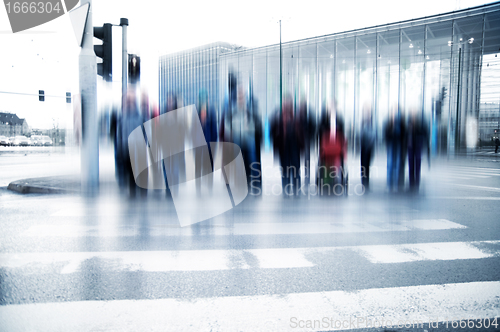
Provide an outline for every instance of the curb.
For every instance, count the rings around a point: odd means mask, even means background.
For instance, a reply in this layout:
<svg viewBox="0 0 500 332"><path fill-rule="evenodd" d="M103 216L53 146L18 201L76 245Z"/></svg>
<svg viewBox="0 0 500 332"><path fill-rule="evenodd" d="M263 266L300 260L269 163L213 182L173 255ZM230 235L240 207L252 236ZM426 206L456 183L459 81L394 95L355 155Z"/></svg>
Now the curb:
<svg viewBox="0 0 500 332"><path fill-rule="evenodd" d="M9 190L22 194L36 193L41 194L55 194L74 193L78 193L80 190L72 189L62 188L39 185L30 184L29 181L34 180L38 181L41 180L36 178L34 179L27 179L14 181L10 183L7 188Z"/></svg>

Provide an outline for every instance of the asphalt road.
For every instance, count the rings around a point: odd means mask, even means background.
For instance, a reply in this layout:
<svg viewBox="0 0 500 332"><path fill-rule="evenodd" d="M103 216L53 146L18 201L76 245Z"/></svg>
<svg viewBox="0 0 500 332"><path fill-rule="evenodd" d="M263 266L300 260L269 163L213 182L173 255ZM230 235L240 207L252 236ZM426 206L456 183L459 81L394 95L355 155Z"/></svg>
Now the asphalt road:
<svg viewBox="0 0 500 332"><path fill-rule="evenodd" d="M500 297L500 167L495 156L484 151L454 159L442 158L423 168L423 181L420 194L388 193L385 189L385 164L382 156L373 165L378 168L369 194L344 197L325 197L309 196L287 199L273 193L273 187L280 181L271 175L263 179L270 190L262 197L249 197L231 211L188 227L180 227L173 201L161 191L149 192L147 198L131 199L112 184L98 196L18 194L0 188L0 331L140 331L325 331L342 329L366 331L461 331L500 330ZM0 156L1 183L50 172L75 171L71 166L79 163L77 155L51 154ZM113 178L109 154L103 149L102 174L108 180ZM352 189L359 182L352 159L350 179Z"/></svg>

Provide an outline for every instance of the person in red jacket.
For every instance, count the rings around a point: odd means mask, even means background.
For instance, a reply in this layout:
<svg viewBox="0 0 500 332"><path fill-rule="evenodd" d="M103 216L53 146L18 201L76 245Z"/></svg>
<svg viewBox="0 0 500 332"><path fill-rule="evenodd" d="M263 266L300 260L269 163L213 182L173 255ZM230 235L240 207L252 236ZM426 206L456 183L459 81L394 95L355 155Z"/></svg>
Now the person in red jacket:
<svg viewBox="0 0 500 332"><path fill-rule="evenodd" d="M321 121L319 133L319 152L320 164L318 172L319 178L319 190L320 194L330 194L341 195L348 189L342 186L339 190L337 184L344 186L346 181L346 171L345 166L347 159L347 141L345 137L343 120L336 112L332 112L326 109Z"/></svg>

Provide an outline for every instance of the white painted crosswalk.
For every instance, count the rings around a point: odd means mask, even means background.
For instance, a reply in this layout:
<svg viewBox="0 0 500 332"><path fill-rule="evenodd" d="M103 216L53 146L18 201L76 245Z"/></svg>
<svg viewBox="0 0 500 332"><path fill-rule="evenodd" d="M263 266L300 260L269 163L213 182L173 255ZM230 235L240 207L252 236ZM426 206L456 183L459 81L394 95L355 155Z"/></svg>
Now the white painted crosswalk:
<svg viewBox="0 0 500 332"><path fill-rule="evenodd" d="M463 180L486 179L490 179L497 180L500 175L500 169L496 168L477 167L463 166L450 166L444 165L437 168L437 170L432 170L430 173L433 179L436 179L440 181L451 182L455 180Z"/></svg>
<svg viewBox="0 0 500 332"><path fill-rule="evenodd" d="M472 321L475 327L486 318L499 326L500 306L500 282L494 281L372 289L364 289L353 292L338 291L294 293L284 295L234 296L216 298L137 300L97 301L80 301L65 303L47 303L0 306L0 325L7 331L143 331L237 331L304 331L349 330L374 327L412 327L420 330L432 327L445 327L448 321Z"/></svg>
<svg viewBox="0 0 500 332"><path fill-rule="evenodd" d="M359 273L367 274L362 280L382 278L387 271L398 271L404 265L432 274L442 265L452 270L484 262L495 262L500 256L500 240L472 240L451 241L421 240L421 236L431 239L433 234L448 232L465 233L473 226L446 219L410 219L418 210L406 209L404 215L390 218L342 219L325 221L283 222L272 222L271 217L228 223L219 220L207 225L202 234L215 243L226 243L225 249L161 250L146 249L120 250L84 251L0 252L0 271L3 277L2 282L14 289L24 282L32 287L44 276L52 276L55 283L75 282L75 290L66 285L65 292L71 294L64 301L50 300L13 300L0 306L0 330L11 331L304 331L351 330L376 327L387 328L415 326L420 329L443 328L457 320L474 320L476 325L488 318L491 324L500 314L500 281L478 275L476 279L456 282L452 274L441 283L419 279L398 285L384 284L366 285L362 283L346 288L325 276L311 289L307 288L319 274L346 268L346 279L357 279ZM195 226L182 228L171 225L150 223L146 227L103 214L108 223L87 223L81 221L81 212L67 208L51 213L52 223L36 223L19 230L18 237L24 241L118 242L139 241L145 234L148 241L194 241L201 236ZM352 236L359 239L375 234L377 244L341 245L317 245L313 240L299 247L281 246L280 237L306 237L313 239L317 236ZM242 274L250 285L257 278L274 281L272 287L262 287L250 295L221 294L216 291L207 291L202 297L195 289L206 289L220 283L224 289L241 281L236 278ZM119 281L132 288L136 286L150 295L127 297L111 290L101 299L82 299L81 287L92 293L94 288L105 293L121 275L132 283ZM235 237L244 238L250 243L265 236L267 242L254 247L235 249ZM189 296L175 296L168 294L178 282L194 292ZM172 286L166 293L156 294L152 289L163 288L161 282ZM85 278L91 278L90 285L80 286ZM283 288L276 287L283 282ZM8 295L1 300L8 301Z"/></svg>
<svg viewBox="0 0 500 332"><path fill-rule="evenodd" d="M276 223L266 222L266 218L260 218L265 222L253 223L238 223L231 226L213 224L208 234L216 236L241 235L257 235L272 234L276 235L295 234L330 234L347 233L411 231L416 230L445 230L466 228L464 226L445 219L413 220L404 220L388 223L384 221L373 222L363 221L342 221L344 220L325 222L298 222ZM80 237L85 236L108 237L137 236L142 232L139 225L118 225L111 223L97 225L67 225L63 224L51 225L44 224L32 226L21 234L27 237ZM191 228L168 227L162 224L150 226L148 233L149 237L174 236L192 236L195 230Z"/></svg>
<svg viewBox="0 0 500 332"><path fill-rule="evenodd" d="M39 273L46 270L51 271L58 269L57 273L65 274L79 272L83 262L87 260L98 259L109 264L109 270L117 272L128 271L160 272L175 271L218 271L234 269L271 269L304 268L321 265L321 261L314 259L315 254L326 254L338 251L350 251L358 254L372 263L380 263L384 264L439 260L461 260L500 257L500 241L476 241L472 242L457 242L423 243L392 245L351 246L306 248L280 248L236 250L198 250L94 252L52 253L32 253L0 254L0 268L35 268Z"/></svg>

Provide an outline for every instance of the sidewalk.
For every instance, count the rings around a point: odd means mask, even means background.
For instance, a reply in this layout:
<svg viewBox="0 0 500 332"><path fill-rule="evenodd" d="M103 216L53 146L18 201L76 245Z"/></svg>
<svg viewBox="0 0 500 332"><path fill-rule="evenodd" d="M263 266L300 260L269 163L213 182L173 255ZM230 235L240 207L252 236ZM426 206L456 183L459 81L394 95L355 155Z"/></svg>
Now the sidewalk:
<svg viewBox="0 0 500 332"><path fill-rule="evenodd" d="M23 194L33 193L44 194L75 194L81 192L80 176L76 174L72 175L55 176L21 179L9 183L7 189L13 191ZM484 167L484 163L469 160L463 156L450 156L452 160L445 156L433 158L432 167L428 170L426 156L422 163L422 175L423 183L422 190L426 185L426 181L435 170L447 166L450 162L456 165L463 165L464 161L468 166ZM384 154L375 155L372 165L371 193L386 195L386 158ZM280 173L270 154L263 156L263 192L267 187L267 191L271 193L273 189L281 188L281 180ZM103 168L100 177L100 190L109 193L119 193L120 191L116 182L113 169L107 170ZM361 182L359 171L359 157L353 155L346 165L349 171L349 185L352 189ZM314 183L315 175L315 166L311 170L311 183ZM312 164L315 165L316 161L312 159ZM407 177L404 182L408 183ZM432 181L427 184L432 184Z"/></svg>

